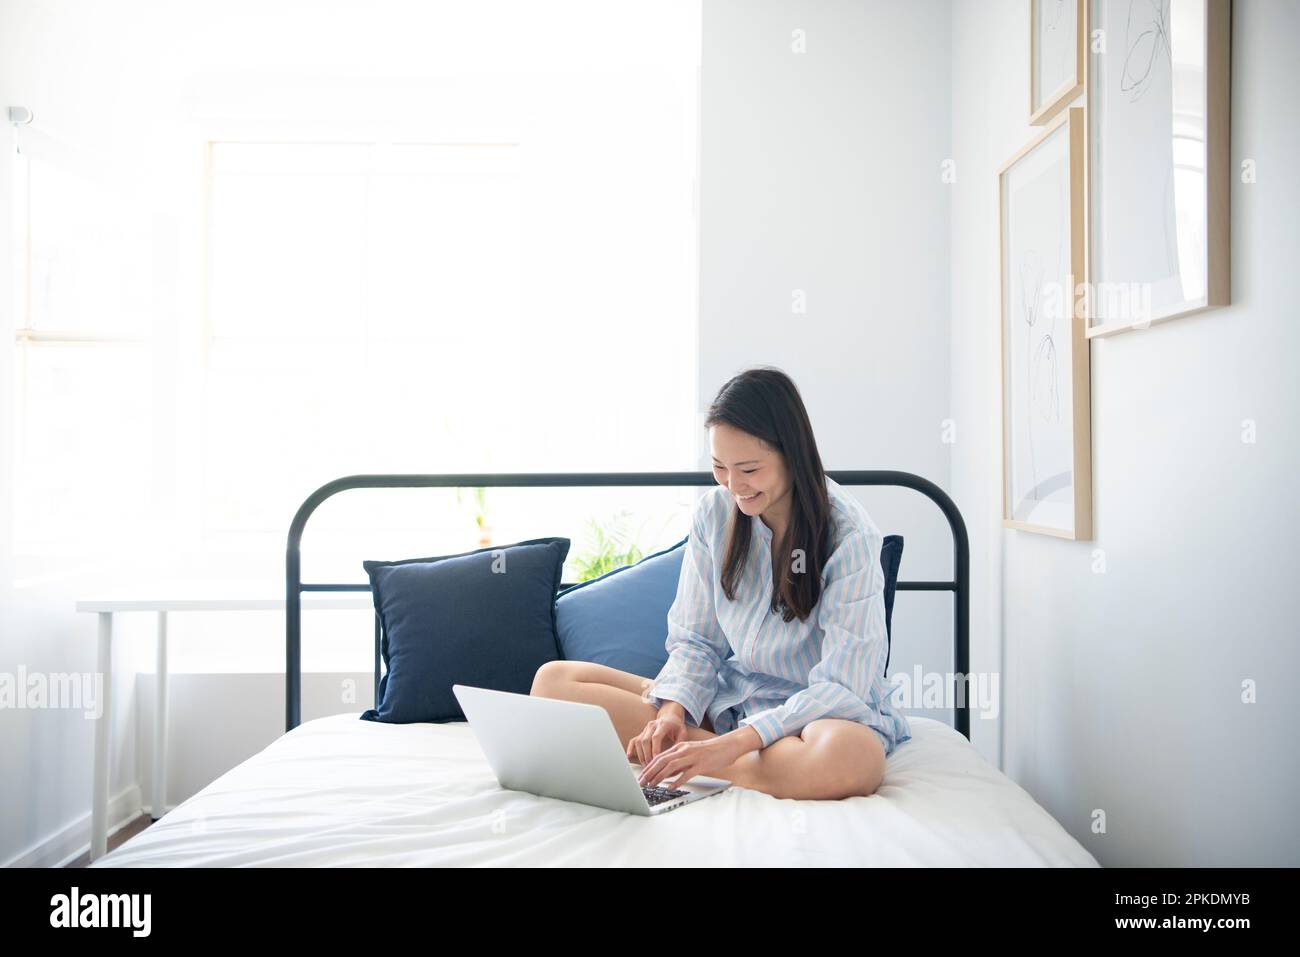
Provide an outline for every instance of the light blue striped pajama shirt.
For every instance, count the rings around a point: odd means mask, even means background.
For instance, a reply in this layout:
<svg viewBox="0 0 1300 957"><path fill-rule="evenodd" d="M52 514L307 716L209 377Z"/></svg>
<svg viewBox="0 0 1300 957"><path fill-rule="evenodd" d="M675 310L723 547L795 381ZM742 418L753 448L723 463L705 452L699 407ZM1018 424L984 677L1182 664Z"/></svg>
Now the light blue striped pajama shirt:
<svg viewBox="0 0 1300 957"><path fill-rule="evenodd" d="M681 703L697 727L706 714L718 735L742 726L754 726L765 747L785 736L798 734L812 720L829 717L858 721L878 732L887 756L912 736L906 717L888 698L883 673L887 645L880 554L883 538L862 504L826 475L831 508L832 550L823 571L821 597L805 622L794 616L788 623L770 609L772 586L771 531L758 515L741 519L752 522L750 551L737 583L735 602L725 596L720 579L728 519L736 504L727 489L718 485L703 496L694 511L675 599L668 613L667 660L645 698L657 708L667 699Z"/></svg>

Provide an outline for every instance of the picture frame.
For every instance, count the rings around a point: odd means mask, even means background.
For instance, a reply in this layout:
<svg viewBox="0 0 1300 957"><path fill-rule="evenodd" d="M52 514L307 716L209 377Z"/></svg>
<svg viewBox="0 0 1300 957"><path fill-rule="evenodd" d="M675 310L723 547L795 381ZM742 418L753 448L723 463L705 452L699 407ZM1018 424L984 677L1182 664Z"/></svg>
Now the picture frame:
<svg viewBox="0 0 1300 957"><path fill-rule="evenodd" d="M1091 0L1088 27L1105 38L1104 51L1095 51L1088 61L1087 82L1088 139L1088 338L1107 336L1230 304L1230 56L1231 0L1155 0L1139 7L1126 0Z"/></svg>
<svg viewBox="0 0 1300 957"><path fill-rule="evenodd" d="M1086 110L1074 107L1063 112L998 170L1002 417L1002 487L1003 527L1077 540L1092 539L1092 507L1089 360L1083 281L1086 247Z"/></svg>
<svg viewBox="0 0 1300 957"><path fill-rule="evenodd" d="M1029 0L1029 125L1045 125L1086 90L1086 36L1085 29L1087 0Z"/></svg>

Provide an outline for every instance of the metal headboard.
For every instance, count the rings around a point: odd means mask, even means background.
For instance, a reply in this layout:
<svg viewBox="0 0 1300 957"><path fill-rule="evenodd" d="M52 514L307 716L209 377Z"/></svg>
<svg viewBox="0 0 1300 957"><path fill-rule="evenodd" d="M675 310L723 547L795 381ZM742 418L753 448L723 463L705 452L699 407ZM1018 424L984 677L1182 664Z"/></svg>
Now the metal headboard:
<svg viewBox="0 0 1300 957"><path fill-rule="evenodd" d="M288 535L286 569L286 731L294 729L301 721L301 596L303 592L370 591L370 584L302 583L300 544L305 525L317 507L332 496L345 490L369 488L491 487L615 487L711 486L717 482L711 472L560 473L491 473L356 475L339 478L320 487L303 502L293 519ZM895 588L900 591L953 591L954 600L954 670L957 687L963 690L969 669L969 540L964 520L950 497L933 482L909 472L886 470L826 471L829 478L844 486L896 486L912 489L931 499L946 516L953 536L954 576L952 581L899 581ZM969 695L959 692L954 708L955 729L969 739ZM380 623L376 613L374 663L376 694L380 677Z"/></svg>

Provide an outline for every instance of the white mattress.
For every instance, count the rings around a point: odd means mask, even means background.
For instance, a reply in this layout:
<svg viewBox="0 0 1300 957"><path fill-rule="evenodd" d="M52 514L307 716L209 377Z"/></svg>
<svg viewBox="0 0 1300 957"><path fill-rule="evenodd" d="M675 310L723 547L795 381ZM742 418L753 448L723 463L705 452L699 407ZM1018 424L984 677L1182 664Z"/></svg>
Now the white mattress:
<svg viewBox="0 0 1300 957"><path fill-rule="evenodd" d="M941 722L909 715L914 738L890 756L883 782L876 795L833 801L780 799L740 786L673 812L648 818L501 789L467 723L394 725L359 720L357 712L308 721L219 778L92 866L943 866L1099 866L1095 858L1021 788L986 761L960 734Z"/></svg>

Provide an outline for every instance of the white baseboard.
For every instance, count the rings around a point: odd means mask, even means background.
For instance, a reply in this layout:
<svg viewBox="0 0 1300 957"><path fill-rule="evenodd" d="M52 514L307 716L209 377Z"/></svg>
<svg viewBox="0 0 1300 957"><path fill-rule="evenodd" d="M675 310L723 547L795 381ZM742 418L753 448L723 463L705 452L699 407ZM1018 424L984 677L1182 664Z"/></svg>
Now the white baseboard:
<svg viewBox="0 0 1300 957"><path fill-rule="evenodd" d="M90 850L91 814L87 812L62 829L25 852L6 862L3 866L35 868L52 867L63 867ZM110 838L123 827L136 819L142 812L142 794L138 785L133 784L110 798L108 808L108 834Z"/></svg>

